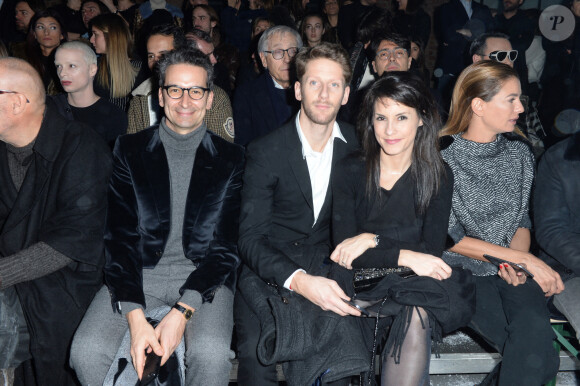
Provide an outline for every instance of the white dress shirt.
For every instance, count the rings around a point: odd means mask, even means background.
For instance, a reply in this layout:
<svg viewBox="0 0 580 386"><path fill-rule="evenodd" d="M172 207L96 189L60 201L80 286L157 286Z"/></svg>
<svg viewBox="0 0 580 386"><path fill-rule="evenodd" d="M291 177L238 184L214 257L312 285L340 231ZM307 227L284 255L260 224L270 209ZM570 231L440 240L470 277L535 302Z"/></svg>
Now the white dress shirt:
<svg viewBox="0 0 580 386"><path fill-rule="evenodd" d="M339 138L346 143L347 142L340 130L338 123L335 120L332 133L322 152L317 152L313 150L303 132L300 125L299 119L302 112L298 111L295 122L300 141L302 145L302 154L307 163L311 184L313 203L313 228L316 223L327 194L332 166L334 143L335 138ZM295 274L301 271L306 272L300 268L292 274L284 283L285 288L290 289L290 285Z"/></svg>

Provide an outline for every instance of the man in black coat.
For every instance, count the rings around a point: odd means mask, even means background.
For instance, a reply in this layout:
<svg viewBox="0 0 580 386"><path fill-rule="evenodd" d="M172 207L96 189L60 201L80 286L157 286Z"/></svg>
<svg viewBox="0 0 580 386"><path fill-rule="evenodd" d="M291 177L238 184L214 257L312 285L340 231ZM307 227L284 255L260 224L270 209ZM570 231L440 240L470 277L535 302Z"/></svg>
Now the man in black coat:
<svg viewBox="0 0 580 386"><path fill-rule="evenodd" d="M466 1L465 5L459 0L451 0L437 9L435 15L435 31L439 46L436 67L434 74L438 79L438 91L442 95L445 112L449 105L451 94L456 80L461 72L469 63L466 55L471 41L484 32L488 31L493 20L489 8L473 0Z"/></svg>
<svg viewBox="0 0 580 386"><path fill-rule="evenodd" d="M301 51L296 58L297 80L294 87L296 97L301 103L301 109L291 122L250 144L248 148L242 195L239 248L245 266L240 280L235 309L239 358L238 381L240 385L276 385L275 365L262 366L255 355L262 328L258 308L268 304L256 305L254 300L268 292L268 286L294 291L322 309L332 311L339 315L360 315L342 300L348 298L335 281L320 276L328 265L330 250L331 191L329 183L332 166L358 146L352 126L336 123L338 109L348 101L351 70L346 52L337 45L324 43L316 47ZM253 285L256 275L263 280L260 291ZM285 374L288 380L292 374Z"/></svg>
<svg viewBox="0 0 580 386"><path fill-rule="evenodd" d="M45 104L44 86L40 77L30 65L20 59L0 58L0 215L0 287L8 297L16 294L25 316L30 342L26 348L26 334L19 337L21 344L17 350L20 354L29 350L35 377L38 385L62 385L75 384L67 365L67 354L73 334L95 293L102 284L103 248L103 234L106 206L106 189L111 170L110 151L102 139L88 127L73 121L67 121Z"/></svg>
<svg viewBox="0 0 580 386"><path fill-rule="evenodd" d="M233 101L233 109L235 129L235 143L245 146L253 140L267 134L290 120L297 110L297 104L291 89L294 56L302 46L302 41L298 32L290 27L279 25L264 31L259 41L258 48L260 59L266 71L257 78L240 86L236 91Z"/></svg>
<svg viewBox="0 0 580 386"><path fill-rule="evenodd" d="M490 28L494 31L504 33L509 36L510 42L514 49L518 51L519 55L514 64L514 67L518 73L522 89L522 93L527 94L528 90L528 72L526 62L526 51L530 46L534 38L535 26L533 21L525 15L523 11L519 11L520 6L523 4L524 0L503 0L503 12L496 15Z"/></svg>
<svg viewBox="0 0 580 386"><path fill-rule="evenodd" d="M554 304L567 318L575 329L578 338L580 338L580 309L577 304L580 294L580 202L577 198L580 194L580 132L576 132L574 135L550 147L545 153L539 163L535 186L533 207L534 217L535 237L541 249L540 257L560 273L566 287L564 291L554 297Z"/></svg>

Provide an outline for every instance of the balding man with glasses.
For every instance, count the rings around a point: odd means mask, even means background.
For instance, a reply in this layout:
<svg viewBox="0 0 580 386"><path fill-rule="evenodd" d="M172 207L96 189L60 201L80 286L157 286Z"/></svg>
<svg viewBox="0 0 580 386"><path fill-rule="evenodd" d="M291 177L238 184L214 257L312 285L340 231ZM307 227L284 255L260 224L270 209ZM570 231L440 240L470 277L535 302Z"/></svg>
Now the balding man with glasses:
<svg viewBox="0 0 580 386"><path fill-rule="evenodd" d="M105 286L98 292L76 334L71 351L71 363L83 385L102 385L110 367L116 370L120 363L114 359L128 326L131 339L131 359L139 378L146 376L145 365L158 355L162 367L175 350L179 361L180 341L184 338L185 385L227 385L233 354L230 347L233 324L233 292L239 260L237 251L238 224L243 165L243 149L208 131L203 118L213 102L212 82L213 68L207 56L197 49L183 48L166 53L158 63L159 85L159 103L165 114L159 124L135 134L119 137L113 152L113 174L109 186L109 207L105 230ZM146 318L153 312L161 313L158 326L153 327Z"/></svg>
<svg viewBox="0 0 580 386"><path fill-rule="evenodd" d="M303 44L299 34L296 30L286 26L276 26L265 31L259 41L258 48L260 59L266 70L261 76L239 87L234 96L233 107L235 127L235 142L245 146L253 140L270 132L288 121L299 108L298 104L291 90L292 78L293 59Z"/></svg>

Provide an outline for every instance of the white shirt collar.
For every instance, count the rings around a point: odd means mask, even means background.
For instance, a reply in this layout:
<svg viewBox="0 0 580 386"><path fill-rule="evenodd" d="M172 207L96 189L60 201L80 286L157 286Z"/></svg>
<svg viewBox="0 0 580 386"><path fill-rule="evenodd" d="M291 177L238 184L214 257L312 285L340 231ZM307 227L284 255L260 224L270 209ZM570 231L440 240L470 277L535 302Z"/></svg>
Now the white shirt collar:
<svg viewBox="0 0 580 386"><path fill-rule="evenodd" d="M469 17L471 17L472 11L472 1L470 0L460 0L460 2L463 6L468 14Z"/></svg>
<svg viewBox="0 0 580 386"><path fill-rule="evenodd" d="M299 119L302 112L301 109L296 116L295 121L296 126L299 138L302 144L302 154L304 159L306 156L320 154L320 153L314 151L311 147L309 143L302 130ZM333 126L333 130L331 135L327 144L332 142L335 138L339 138L346 143L347 142L342 133L337 122L335 121Z"/></svg>
<svg viewBox="0 0 580 386"><path fill-rule="evenodd" d="M280 89L286 89L281 85L270 75L271 78L274 84L275 88Z"/></svg>

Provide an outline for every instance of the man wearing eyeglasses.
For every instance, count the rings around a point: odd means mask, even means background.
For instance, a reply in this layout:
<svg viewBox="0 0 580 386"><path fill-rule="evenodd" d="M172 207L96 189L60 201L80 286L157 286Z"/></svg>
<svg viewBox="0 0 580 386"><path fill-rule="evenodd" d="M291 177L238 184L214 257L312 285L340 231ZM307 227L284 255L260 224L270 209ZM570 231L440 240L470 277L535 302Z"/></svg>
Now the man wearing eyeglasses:
<svg viewBox="0 0 580 386"><path fill-rule="evenodd" d="M384 72L399 71L407 71L411 68L412 59L410 55L411 43L409 39L398 34L394 33L385 33L374 38L371 43L370 49L374 54L374 58L371 63L373 69L377 76L381 77Z"/></svg>
<svg viewBox="0 0 580 386"><path fill-rule="evenodd" d="M82 123L65 120L46 99L43 83L38 73L25 61L13 58L2 58L0 62L0 312L4 323L16 323L19 332L16 341L6 341L6 335L0 336L0 362L9 362L8 367L15 367L24 360L33 359L28 365L38 382L47 385L77 385L67 365L68 350L74 333L94 295L102 285L103 247L103 235L106 207L106 188L111 172L111 157L109 148L98 134Z"/></svg>
<svg viewBox="0 0 580 386"><path fill-rule="evenodd" d="M340 118L352 124L355 124L364 94L376 78L380 78L385 72L398 71L409 71L412 63L412 57L410 56L411 42L408 38L396 33L386 32L381 32L374 36L368 48L369 56L373 58L365 70L365 75L357 88L353 83L351 90L349 99L347 104L340 109Z"/></svg>
<svg viewBox="0 0 580 386"><path fill-rule="evenodd" d="M83 385L99 385L114 375L108 368L117 369L120 363L113 360L123 337L129 328L131 360L139 378L143 378L146 359L158 355L162 367L176 350L179 358L180 342L184 338L185 385L224 385L228 383L233 353L230 348L233 325L233 292L239 260L236 248L240 202L241 179L244 163L243 149L208 131L203 118L213 102L212 82L213 68L207 56L197 49L183 48L166 53L158 63L159 85L159 102L165 113L159 125L118 139L113 154L114 171L109 186L109 203L105 234L106 261L104 270L106 286L98 292L77 332L71 348L71 363ZM145 318L155 312L161 312L159 323L154 329Z"/></svg>
<svg viewBox="0 0 580 386"><path fill-rule="evenodd" d="M286 26L278 26L267 29L262 35L258 44L258 49L261 61L266 70L261 76L239 87L235 92L233 105L235 128L235 143L245 146L254 139L265 135L288 121L298 109L298 104L290 90L291 82L291 71L294 57L303 44L299 34L296 30Z"/></svg>

